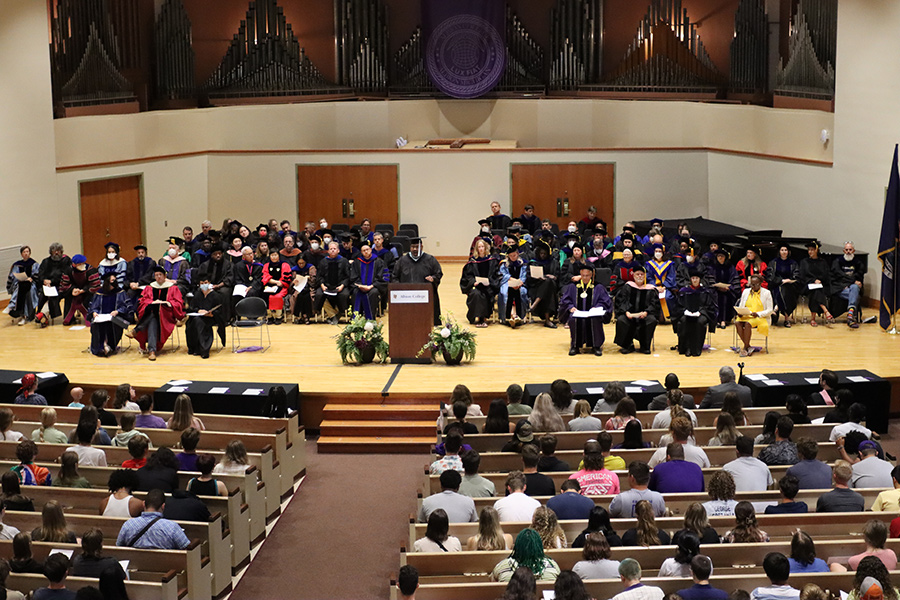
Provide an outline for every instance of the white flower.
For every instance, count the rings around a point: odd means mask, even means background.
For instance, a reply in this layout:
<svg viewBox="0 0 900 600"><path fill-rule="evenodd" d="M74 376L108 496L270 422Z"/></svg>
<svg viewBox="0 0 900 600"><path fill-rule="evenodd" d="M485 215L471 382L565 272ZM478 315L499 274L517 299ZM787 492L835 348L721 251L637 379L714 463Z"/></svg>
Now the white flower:
<svg viewBox="0 0 900 600"><path fill-rule="evenodd" d="M370 321L369 321L365 323L364 328L365 332L370 332L374 330L374 323Z"/></svg>
<svg viewBox="0 0 900 600"><path fill-rule="evenodd" d="M449 338L451 334L451 330L450 329L446 327L442 329L440 333L443 338Z"/></svg>

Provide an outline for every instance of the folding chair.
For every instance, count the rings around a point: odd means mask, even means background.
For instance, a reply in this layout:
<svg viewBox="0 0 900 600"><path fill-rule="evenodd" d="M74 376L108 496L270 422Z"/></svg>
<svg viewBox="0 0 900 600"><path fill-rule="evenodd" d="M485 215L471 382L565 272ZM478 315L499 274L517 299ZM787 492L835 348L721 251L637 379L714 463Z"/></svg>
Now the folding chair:
<svg viewBox="0 0 900 600"><path fill-rule="evenodd" d="M407 236L398 234L392 237L391 242L391 247L398 247L398 251L402 257L402 255L408 253L410 249L410 240Z"/></svg>
<svg viewBox="0 0 900 600"><path fill-rule="evenodd" d="M404 237L409 238L418 237L418 233L414 230L410 229L405 229L402 227L397 230L396 235L394 235L392 239L396 239L398 237Z"/></svg>
<svg viewBox="0 0 900 600"><path fill-rule="evenodd" d="M271 346L271 340L267 320L267 311L268 307L266 301L261 298L255 297L249 297L239 301L235 307L235 311L236 317L232 326L232 348L234 353L242 348L239 331L242 329L251 328L259 328L260 332L259 346L262 347L263 352ZM263 347L263 328L268 339L268 345Z"/></svg>
<svg viewBox="0 0 900 600"><path fill-rule="evenodd" d="M762 346L758 346L754 345L754 337L752 332L750 346L755 352L765 350L766 354L769 354L768 341L768 336L762 336L764 341ZM732 323L733 337L733 341L731 349L737 354L740 350L739 342L739 338L737 334L737 328L734 321ZM756 340L760 337L757 332ZM755 333L757 328L752 328Z"/></svg>
<svg viewBox="0 0 900 600"><path fill-rule="evenodd" d="M374 231L378 232L382 232L389 231L392 235L394 232L394 225L387 223L379 223L374 227Z"/></svg>
<svg viewBox="0 0 900 600"><path fill-rule="evenodd" d="M413 231L413 237L417 237L419 234L419 229L417 224L413 223L409 223L407 224L400 224L398 228L398 233L400 229L401 230L408 230Z"/></svg>

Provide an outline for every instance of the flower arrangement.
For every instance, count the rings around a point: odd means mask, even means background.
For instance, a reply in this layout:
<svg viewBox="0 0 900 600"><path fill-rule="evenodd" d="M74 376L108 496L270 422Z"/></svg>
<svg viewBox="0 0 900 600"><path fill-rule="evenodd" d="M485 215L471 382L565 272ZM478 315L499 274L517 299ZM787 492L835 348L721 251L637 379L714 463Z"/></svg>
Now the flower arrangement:
<svg viewBox="0 0 900 600"><path fill-rule="evenodd" d="M440 352L448 364L458 364L464 359L470 361L474 359L476 352L476 333L469 330L461 328L451 314L441 317L442 325L433 328L426 343L416 355L421 356L424 352L431 350L433 355Z"/></svg>
<svg viewBox="0 0 900 600"><path fill-rule="evenodd" d="M367 320L362 313L353 313L350 321L338 335L334 338L343 363L352 362L362 364L372 362L377 355L381 363L386 362L389 351L389 343L384 339L383 324L375 321Z"/></svg>

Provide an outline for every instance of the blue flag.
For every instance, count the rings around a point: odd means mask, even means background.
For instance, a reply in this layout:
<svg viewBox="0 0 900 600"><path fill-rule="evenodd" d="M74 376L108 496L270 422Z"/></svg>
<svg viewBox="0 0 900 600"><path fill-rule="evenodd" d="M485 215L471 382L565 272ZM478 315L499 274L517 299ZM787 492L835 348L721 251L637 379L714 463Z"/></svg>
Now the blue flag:
<svg viewBox="0 0 900 600"><path fill-rule="evenodd" d="M458 98L473 98L481 96L494 88L504 75L506 63L506 37L505 0L422 0L422 16L425 45L424 60L427 73L435 86L447 95Z"/></svg>
<svg viewBox="0 0 900 600"><path fill-rule="evenodd" d="M900 294L895 269L897 262L898 240L900 236L900 170L898 170L898 148L896 144L887 189L881 234L878 249L878 258L882 264L881 295L879 324L883 330L891 329L893 316L897 309L897 301Z"/></svg>

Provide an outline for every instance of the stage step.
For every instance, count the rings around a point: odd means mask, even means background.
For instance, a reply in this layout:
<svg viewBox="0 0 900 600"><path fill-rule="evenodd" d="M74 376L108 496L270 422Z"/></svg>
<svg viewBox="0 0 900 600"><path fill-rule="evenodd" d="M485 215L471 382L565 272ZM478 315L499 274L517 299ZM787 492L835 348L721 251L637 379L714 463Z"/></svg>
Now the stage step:
<svg viewBox="0 0 900 600"><path fill-rule="evenodd" d="M327 420L350 421L425 421L430 419L433 426L438 414L438 408L434 406L393 404L336 404L328 403L323 410L323 419Z"/></svg>
<svg viewBox="0 0 900 600"><path fill-rule="evenodd" d="M355 436L370 437L374 436L383 437L429 437L433 442L435 438L436 426L434 421L402 421L390 420L386 421L378 420L363 421L357 420L332 420L326 419L321 422L320 429L322 436Z"/></svg>
<svg viewBox="0 0 900 600"><path fill-rule="evenodd" d="M322 453L384 453L427 454L435 441L435 436L421 437L398 437L346 436L331 436L321 435L317 442L317 452Z"/></svg>

